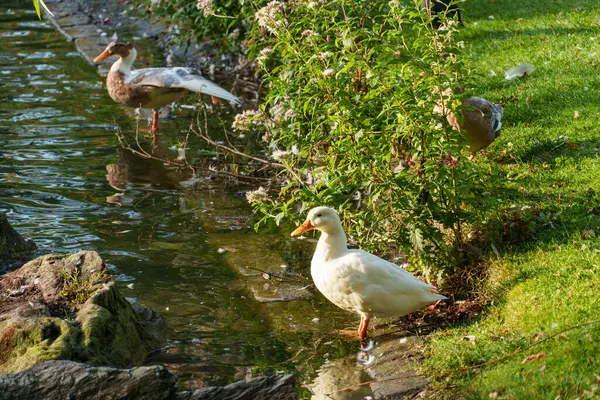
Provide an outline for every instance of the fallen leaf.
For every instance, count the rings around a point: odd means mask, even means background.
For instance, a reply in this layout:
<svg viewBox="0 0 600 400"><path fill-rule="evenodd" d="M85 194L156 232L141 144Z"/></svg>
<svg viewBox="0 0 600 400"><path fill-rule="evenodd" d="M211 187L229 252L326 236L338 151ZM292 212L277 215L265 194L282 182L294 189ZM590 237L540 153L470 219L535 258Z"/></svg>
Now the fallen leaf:
<svg viewBox="0 0 600 400"><path fill-rule="evenodd" d="M590 229L588 230L584 230L582 234L585 239L589 239L590 238L595 237L595 231Z"/></svg>
<svg viewBox="0 0 600 400"><path fill-rule="evenodd" d="M475 345L476 343L476 337L471 335L467 335L462 338L464 340L468 340L471 344Z"/></svg>
<svg viewBox="0 0 600 400"><path fill-rule="evenodd" d="M570 143L566 145L568 146L566 147L574 149L577 148L577 144L574 143Z"/></svg>
<svg viewBox="0 0 600 400"><path fill-rule="evenodd" d="M574 111L574 117L575 119L579 118L579 113L578 111Z"/></svg>
<svg viewBox="0 0 600 400"><path fill-rule="evenodd" d="M489 398L492 399L497 399L499 397L499 393L496 391L489 393Z"/></svg>
<svg viewBox="0 0 600 400"><path fill-rule="evenodd" d="M536 360L547 358L547 354L545 353L539 353L537 354L531 355L526 357L522 360L522 364Z"/></svg>
<svg viewBox="0 0 600 400"><path fill-rule="evenodd" d="M551 188L553 188L559 187L565 185L569 183L569 181L557 181L550 185Z"/></svg>
<svg viewBox="0 0 600 400"><path fill-rule="evenodd" d="M532 338L533 342L534 341L544 336L545 335L541 332L537 332Z"/></svg>
<svg viewBox="0 0 600 400"><path fill-rule="evenodd" d="M599 384L600 384L600 375L599 375L595 373L594 374L594 375L596 379L596 383Z"/></svg>

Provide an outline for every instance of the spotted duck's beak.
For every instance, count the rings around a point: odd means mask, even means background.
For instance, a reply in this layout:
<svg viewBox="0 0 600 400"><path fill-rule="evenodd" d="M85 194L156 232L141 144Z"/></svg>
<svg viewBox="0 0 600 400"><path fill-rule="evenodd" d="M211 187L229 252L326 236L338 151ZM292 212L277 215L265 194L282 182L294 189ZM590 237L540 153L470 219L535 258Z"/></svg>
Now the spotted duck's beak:
<svg viewBox="0 0 600 400"><path fill-rule="evenodd" d="M310 220L306 220L303 224L291 233L291 236L298 236L308 231L310 231L314 229L314 227L311 222Z"/></svg>
<svg viewBox="0 0 600 400"><path fill-rule="evenodd" d="M93 60L93 62L97 63L101 62L112 55L107 48L102 53Z"/></svg>

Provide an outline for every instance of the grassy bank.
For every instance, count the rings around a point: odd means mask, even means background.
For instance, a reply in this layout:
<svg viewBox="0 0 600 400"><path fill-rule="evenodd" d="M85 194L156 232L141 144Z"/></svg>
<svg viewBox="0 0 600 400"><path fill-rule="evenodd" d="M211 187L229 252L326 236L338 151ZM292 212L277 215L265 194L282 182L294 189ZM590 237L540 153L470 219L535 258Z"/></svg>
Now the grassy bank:
<svg viewBox="0 0 600 400"><path fill-rule="evenodd" d="M505 105L503 134L477 161L497 168L514 192L501 200L506 207L505 241L494 243L497 251L486 249L485 272L480 278L482 290L490 305L479 319L434 334L431 339L425 369L436 377L436 397L529 399L550 399L597 398L600 391L600 347L600 323L593 323L573 329L568 328L600 318L600 86L600 4L590 0L502 0L472 1L464 5L466 26L463 32L468 65L477 74L470 93ZM536 69L530 76L514 81L504 80L504 71L522 62L532 63ZM539 358L526 362L525 357L537 354ZM484 367L473 367L488 362ZM499 359L514 352L513 356Z"/></svg>

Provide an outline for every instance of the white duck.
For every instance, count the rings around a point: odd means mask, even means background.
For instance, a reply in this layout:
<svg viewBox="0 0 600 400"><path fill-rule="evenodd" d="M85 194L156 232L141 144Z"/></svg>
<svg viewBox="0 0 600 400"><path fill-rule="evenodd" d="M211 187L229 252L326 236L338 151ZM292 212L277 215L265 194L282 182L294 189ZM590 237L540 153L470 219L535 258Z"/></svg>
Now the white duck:
<svg viewBox="0 0 600 400"><path fill-rule="evenodd" d="M327 207L317 207L310 211L306 221L290 235L295 236L314 229L322 232L312 259L311 274L316 286L325 297L339 307L362 316L358 333L362 343L366 342L369 321L374 317L400 317L446 297L432 292L437 288L416 278L406 270L377 256L360 249L348 249L344 230L336 211Z"/></svg>
<svg viewBox="0 0 600 400"><path fill-rule="evenodd" d="M151 68L132 70L132 65L138 53L131 43L127 42L111 41L100 55L94 59L95 64L115 55L120 58L112 65L107 77L107 88L110 96L114 101L132 107L148 108L153 110L153 118L151 131L154 136L155 143L158 130L158 109L175 101L181 97L192 92L207 94L213 97L213 103L217 103L215 98L225 99L239 105L241 104L240 99L216 84L203 77L198 70L191 68Z"/></svg>

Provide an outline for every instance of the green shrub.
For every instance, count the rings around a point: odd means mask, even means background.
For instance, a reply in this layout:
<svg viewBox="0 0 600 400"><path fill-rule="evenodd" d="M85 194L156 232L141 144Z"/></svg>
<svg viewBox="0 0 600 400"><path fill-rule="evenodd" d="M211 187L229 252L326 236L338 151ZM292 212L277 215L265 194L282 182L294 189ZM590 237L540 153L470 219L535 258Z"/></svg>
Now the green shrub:
<svg viewBox="0 0 600 400"><path fill-rule="evenodd" d="M252 53L262 67L268 92L261 110L246 112L236 118L234 129L257 129L271 150L271 157L284 164L287 183L276 197L270 198L264 192L250 195L251 202L262 215L257 227L274 218L277 223L287 217L297 224L312 206L327 205L338 210L351 240L368 250L404 249L415 264L451 268L457 264L460 245L465 239L466 223L479 221L490 207L489 172L483 172L466 158L464 137L449 125L443 114L433 110L445 103L446 112L460 112L461 100L455 93L461 92L466 80L456 39L457 25L447 23L445 29L434 30L431 17L419 9L420 1L410 0L406 5L395 1L314 1L285 3L274 1L256 12Z"/></svg>
<svg viewBox="0 0 600 400"><path fill-rule="evenodd" d="M178 26L181 33L175 36L175 40L180 44L188 44L207 40L220 47L224 50L239 50L239 45L245 38L252 25L254 12L257 6L267 1L209 0L160 0L152 8L154 15ZM150 1L142 0L145 4L150 5Z"/></svg>

